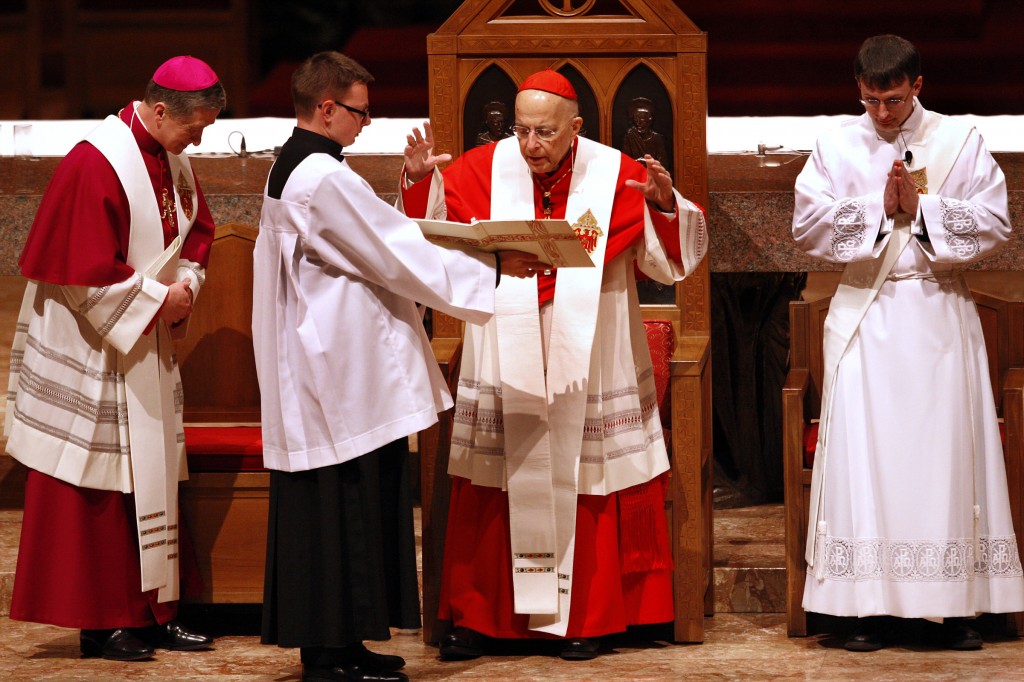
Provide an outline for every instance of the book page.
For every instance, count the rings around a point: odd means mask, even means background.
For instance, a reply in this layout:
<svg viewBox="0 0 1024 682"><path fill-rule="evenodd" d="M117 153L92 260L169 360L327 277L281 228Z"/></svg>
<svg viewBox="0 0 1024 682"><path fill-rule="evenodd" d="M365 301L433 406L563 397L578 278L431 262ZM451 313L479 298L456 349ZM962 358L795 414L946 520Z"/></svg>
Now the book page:
<svg viewBox="0 0 1024 682"><path fill-rule="evenodd" d="M488 220L465 224L446 221L417 220L427 239L441 245L485 250L489 252L511 250L526 252L555 267L593 267L593 262L569 223L564 220Z"/></svg>

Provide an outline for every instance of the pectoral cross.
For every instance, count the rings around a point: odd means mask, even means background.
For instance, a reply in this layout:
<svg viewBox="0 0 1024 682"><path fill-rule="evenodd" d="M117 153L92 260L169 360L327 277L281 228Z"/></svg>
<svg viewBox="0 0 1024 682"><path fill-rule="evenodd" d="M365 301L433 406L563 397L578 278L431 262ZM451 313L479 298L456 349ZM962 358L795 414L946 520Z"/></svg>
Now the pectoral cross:
<svg viewBox="0 0 1024 682"><path fill-rule="evenodd" d="M175 227L176 219L176 209L174 199L170 196L167 188L162 188L161 207L161 219L165 221L173 228Z"/></svg>

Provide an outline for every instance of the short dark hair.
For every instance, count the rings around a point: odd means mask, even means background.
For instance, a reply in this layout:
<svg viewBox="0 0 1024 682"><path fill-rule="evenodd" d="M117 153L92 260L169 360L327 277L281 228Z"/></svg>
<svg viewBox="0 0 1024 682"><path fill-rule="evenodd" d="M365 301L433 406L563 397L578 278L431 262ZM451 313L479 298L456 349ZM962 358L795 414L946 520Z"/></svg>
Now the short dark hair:
<svg viewBox="0 0 1024 682"><path fill-rule="evenodd" d="M226 107L226 94L223 85L219 82L205 89L196 91L181 91L162 87L151 80L145 89L144 102L150 106L162 101L167 107L168 113L175 119L190 118L196 109L206 108L221 111Z"/></svg>
<svg viewBox="0 0 1024 682"><path fill-rule="evenodd" d="M337 51L325 51L313 55L299 66L292 77L291 84L293 101L297 117L305 119L312 115L318 103L327 98L340 96L356 83L370 84L374 80L372 75L363 67L354 60Z"/></svg>
<svg viewBox="0 0 1024 682"><path fill-rule="evenodd" d="M919 53L912 43L896 35L886 34L868 38L861 46L854 61L855 78L867 86L877 89L885 89L901 84L905 78L913 84L921 73Z"/></svg>

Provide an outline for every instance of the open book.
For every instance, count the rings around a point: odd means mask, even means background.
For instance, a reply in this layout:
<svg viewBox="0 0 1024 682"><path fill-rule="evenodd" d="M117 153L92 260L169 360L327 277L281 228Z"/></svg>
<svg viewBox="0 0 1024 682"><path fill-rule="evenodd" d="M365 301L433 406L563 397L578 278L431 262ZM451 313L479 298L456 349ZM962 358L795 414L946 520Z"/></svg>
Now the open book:
<svg viewBox="0 0 1024 682"><path fill-rule="evenodd" d="M475 248L491 252L505 250L513 250L531 253L543 261L557 268L568 267L593 267L593 261L569 223L564 220L493 220L475 221L469 224L445 221L416 219L427 239L440 245Z"/></svg>

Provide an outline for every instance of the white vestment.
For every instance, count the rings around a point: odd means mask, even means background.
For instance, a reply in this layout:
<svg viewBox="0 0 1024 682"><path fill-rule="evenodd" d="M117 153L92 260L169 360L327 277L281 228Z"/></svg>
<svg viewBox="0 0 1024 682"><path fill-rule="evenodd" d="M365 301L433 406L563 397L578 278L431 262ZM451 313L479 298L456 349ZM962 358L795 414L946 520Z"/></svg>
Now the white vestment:
<svg viewBox="0 0 1024 682"><path fill-rule="evenodd" d="M569 619L577 494L607 495L651 480L670 468L655 393L653 372L636 291L634 264L653 279L670 285L693 272L703 257L708 238L702 210L676 193L682 263L673 262L667 255L645 204L643 236L632 246L605 264L604 252L622 153L580 136L576 150L565 216L577 229L599 228L593 268L563 268L556 281L547 364L543 362L536 279L502 281L495 318L485 325L467 324L448 472L478 485L509 490L515 612L531 614L530 629L564 636ZM491 170L491 219L535 219L532 177L514 137L496 143ZM426 215L444 215L442 174L435 172Z"/></svg>
<svg viewBox="0 0 1024 682"><path fill-rule="evenodd" d="M121 183L132 209L127 264L136 270L136 276L107 286L94 287L28 282L12 347L6 426L9 453L30 468L76 486L134 493L141 559L142 591L159 588L159 602L178 598L178 481L187 478L182 421L182 391L170 329L159 319L148 335L144 333L162 307L168 288L163 282L187 279L197 295L205 272L199 264L176 257L198 213L185 214L179 188L195 194L195 181L186 155L167 154L172 178L181 178L174 188L179 239L166 251L159 207L133 132L120 120L112 115L86 137L109 160Z"/></svg>
<svg viewBox="0 0 1024 682"><path fill-rule="evenodd" d="M287 178L280 200L265 194L254 258L253 331L256 366L260 385L264 459L267 468L284 471L302 471L345 462L436 423L437 413L452 406L452 399L432 353L417 302L464 319L483 322L493 314L495 279L494 257L488 254L474 255L429 244L416 224L377 197L370 185L339 158L315 152L302 160Z"/></svg>
<svg viewBox="0 0 1024 682"><path fill-rule="evenodd" d="M1006 241L1010 233L1004 177L976 132L926 110L915 99L915 110L892 143L878 136L867 113L822 136L797 180L793 232L799 246L818 258L849 263L825 324L826 373L808 533L808 571L803 604L805 610L841 616L957 617L1024 610L1024 582L1009 509L1004 464L983 336L978 313L957 268L985 256ZM898 214L892 221L883 214L883 188L894 159L903 158L903 137L915 159L909 167L922 191L917 216Z"/></svg>

